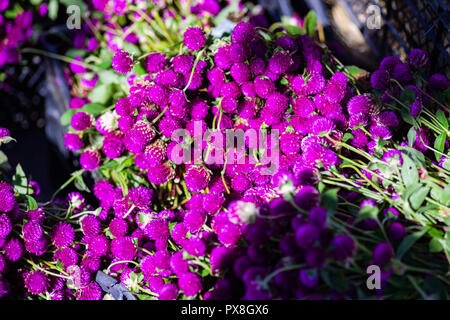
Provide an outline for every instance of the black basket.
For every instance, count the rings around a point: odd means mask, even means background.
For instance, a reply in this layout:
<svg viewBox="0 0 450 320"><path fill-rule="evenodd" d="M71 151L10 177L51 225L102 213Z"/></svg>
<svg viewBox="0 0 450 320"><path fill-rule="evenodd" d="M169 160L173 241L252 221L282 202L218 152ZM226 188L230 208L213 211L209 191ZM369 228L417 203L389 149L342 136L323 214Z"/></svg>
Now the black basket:
<svg viewBox="0 0 450 320"><path fill-rule="evenodd" d="M342 5L357 23L367 42L377 57L381 58L387 55L395 55L404 58L411 49L418 48L425 50L429 53L431 61L431 71L450 74L450 43L449 36L450 26L448 9L449 5L442 0L339 0L337 2ZM371 5L378 6L382 19L380 29L369 28L367 24L367 8Z"/></svg>

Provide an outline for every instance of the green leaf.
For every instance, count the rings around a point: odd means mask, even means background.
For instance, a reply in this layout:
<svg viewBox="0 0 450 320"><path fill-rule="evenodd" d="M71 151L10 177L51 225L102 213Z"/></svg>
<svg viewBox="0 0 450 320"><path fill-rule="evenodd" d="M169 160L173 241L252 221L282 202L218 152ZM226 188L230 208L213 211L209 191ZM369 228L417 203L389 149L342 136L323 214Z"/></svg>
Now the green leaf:
<svg viewBox="0 0 450 320"><path fill-rule="evenodd" d="M302 29L296 26L291 25L287 24L285 25L284 26L285 30L291 35L304 35L305 33L306 32Z"/></svg>
<svg viewBox="0 0 450 320"><path fill-rule="evenodd" d="M315 29L317 25L317 16L315 12L311 10L312 11L309 11L305 18L304 24L306 33L312 38L313 38Z"/></svg>
<svg viewBox="0 0 450 320"><path fill-rule="evenodd" d="M83 111L94 116L101 114L105 109L105 108L102 104L98 103L88 103L90 104L86 104L80 111Z"/></svg>
<svg viewBox="0 0 450 320"><path fill-rule="evenodd" d="M404 183L407 187L418 183L419 181L419 177L416 165L414 163L411 159L410 157L405 154L403 156L403 163L401 171L401 175Z"/></svg>
<svg viewBox="0 0 450 320"><path fill-rule="evenodd" d="M328 210L330 210L334 212L336 210L338 203L338 198L337 193L339 190L338 188L334 188L334 189L327 190L324 194L323 192L322 201L322 205Z"/></svg>
<svg viewBox="0 0 450 320"><path fill-rule="evenodd" d="M345 67L345 68L352 77L357 78L358 78L365 74L366 72L365 70L358 67L354 65L349 65Z"/></svg>
<svg viewBox="0 0 450 320"><path fill-rule="evenodd" d="M107 103L111 97L113 91L111 85L112 84L101 84L94 88L94 90L89 93L88 97L92 102L96 102L105 105L107 105Z"/></svg>
<svg viewBox="0 0 450 320"><path fill-rule="evenodd" d="M16 169L15 173L12 178L12 183L16 192L17 192L24 195L31 193L31 188L29 187L27 178L20 164L16 165Z"/></svg>
<svg viewBox="0 0 450 320"><path fill-rule="evenodd" d="M425 226L423 229L414 233L411 234L404 238L400 244L397 249L396 255L398 259L402 259L402 258L411 247L413 246L415 242L419 240L428 230Z"/></svg>
<svg viewBox="0 0 450 320"><path fill-rule="evenodd" d="M448 131L449 125L448 121L443 111L442 110L438 110L436 113L436 117L440 124Z"/></svg>
<svg viewBox="0 0 450 320"><path fill-rule="evenodd" d="M58 15L59 5L58 0L50 0L49 4L48 5L48 16L51 20L55 20L56 19Z"/></svg>
<svg viewBox="0 0 450 320"><path fill-rule="evenodd" d="M345 133L343 137L343 142L345 142L354 138L354 137L353 135L349 133Z"/></svg>
<svg viewBox="0 0 450 320"><path fill-rule="evenodd" d="M27 200L28 206L28 210L36 210L38 206L36 200L32 197L28 195L25 195L25 196Z"/></svg>
<svg viewBox="0 0 450 320"><path fill-rule="evenodd" d="M438 238L435 237L431 239L429 243L429 251L434 253L439 252L440 252L443 250L443 246L441 242L442 240Z"/></svg>
<svg viewBox="0 0 450 320"><path fill-rule="evenodd" d="M70 109L65 112L64 113L61 117L60 122L62 126L66 126L70 124L71 122L72 116L78 111L75 109Z"/></svg>
<svg viewBox="0 0 450 320"><path fill-rule="evenodd" d="M414 127L411 127L408 132L407 136L408 140L408 144L410 147L414 147L413 146L416 140L416 132Z"/></svg>
<svg viewBox="0 0 450 320"><path fill-rule="evenodd" d="M13 141L16 142L18 142L15 139L9 136L5 136L1 138L0 141L0 145L2 144L6 144Z"/></svg>
<svg viewBox="0 0 450 320"><path fill-rule="evenodd" d="M416 97L414 90L411 88L407 88L401 93L400 100L403 102L407 105L410 105L415 101Z"/></svg>
<svg viewBox="0 0 450 320"><path fill-rule="evenodd" d="M441 201L440 202L446 206L450 205L450 182L443 190L441 197Z"/></svg>
<svg viewBox="0 0 450 320"><path fill-rule="evenodd" d="M423 186L415 192L410 196L409 201L411 205L411 207L415 210L419 209L429 192L430 191L430 187L428 186Z"/></svg>
<svg viewBox="0 0 450 320"><path fill-rule="evenodd" d="M443 152L444 150L446 139L446 134L447 133L443 132L435 139L434 145L434 149L439 150L437 151ZM434 153L437 161L439 162L442 155L436 152Z"/></svg>

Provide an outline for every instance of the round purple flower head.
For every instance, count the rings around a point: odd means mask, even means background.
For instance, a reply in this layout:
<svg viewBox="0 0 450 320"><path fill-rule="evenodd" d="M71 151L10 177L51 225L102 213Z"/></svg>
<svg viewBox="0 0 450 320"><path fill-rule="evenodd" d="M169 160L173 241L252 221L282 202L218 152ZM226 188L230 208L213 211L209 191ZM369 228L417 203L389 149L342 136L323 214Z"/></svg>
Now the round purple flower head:
<svg viewBox="0 0 450 320"><path fill-rule="evenodd" d="M353 239L346 235L339 235L335 237L334 238L331 243L331 255L334 259L338 261L342 261L346 260L350 258L354 255L356 248L356 247L355 243Z"/></svg>
<svg viewBox="0 0 450 320"><path fill-rule="evenodd" d="M86 215L81 221L81 226L84 234L89 237L93 237L99 234L101 230L101 226L100 222L96 216L92 215Z"/></svg>
<svg viewBox="0 0 450 320"><path fill-rule="evenodd" d="M376 89L377 90L385 91L389 86L389 84L390 76L388 71L381 69L372 73L370 81L371 83L372 88Z"/></svg>
<svg viewBox="0 0 450 320"><path fill-rule="evenodd" d="M268 67L270 71L278 75L281 74L285 73L293 63L293 61L291 55L287 52L283 51L279 51L274 54L270 59L268 63Z"/></svg>
<svg viewBox="0 0 450 320"><path fill-rule="evenodd" d="M199 50L203 48L205 44L206 40L205 36L201 28L197 27L189 27L184 33L184 40L183 38L184 43L188 49L193 50Z"/></svg>
<svg viewBox="0 0 450 320"><path fill-rule="evenodd" d="M12 229L12 224L9 218L6 214L2 214L1 216L0 214L0 238L6 238L10 233Z"/></svg>
<svg viewBox="0 0 450 320"><path fill-rule="evenodd" d="M184 294L186 296L194 296L202 290L202 285L201 280L195 273L189 272L180 276L178 282L180 289Z"/></svg>
<svg viewBox="0 0 450 320"><path fill-rule="evenodd" d="M75 231L74 230L70 224L63 222L59 222L53 229L53 231L51 237L52 242L57 248L61 248L69 246L73 243L75 235Z"/></svg>
<svg viewBox="0 0 450 320"><path fill-rule="evenodd" d="M99 167L101 159L100 154L97 150L93 149L88 149L83 152L80 156L80 164L82 168L89 171L94 170L95 170Z"/></svg>
<svg viewBox="0 0 450 320"><path fill-rule="evenodd" d="M0 139L6 136L10 136L10 131L6 128L0 127Z"/></svg>
<svg viewBox="0 0 450 320"><path fill-rule="evenodd" d="M420 68L428 68L430 64L430 60L427 52L421 49L412 49L407 58L407 63L412 67L417 69Z"/></svg>
<svg viewBox="0 0 450 320"><path fill-rule="evenodd" d="M76 151L84 147L84 143L77 134L73 133L66 133L64 136L64 143L66 147L69 151Z"/></svg>
<svg viewBox="0 0 450 320"><path fill-rule="evenodd" d="M386 242L381 242L374 248L373 253L373 257L372 262L377 265L382 266L383 266L391 260L393 256L393 250L390 244Z"/></svg>
<svg viewBox="0 0 450 320"><path fill-rule="evenodd" d="M168 62L164 54L156 53L152 54L151 54L146 57L146 70L150 73L156 73L163 70L166 66Z"/></svg>
<svg viewBox="0 0 450 320"><path fill-rule="evenodd" d="M122 260L133 260L137 252L134 244L132 239L129 237L117 237L112 240L111 245L111 252L114 256L114 257L119 259Z"/></svg>
<svg viewBox="0 0 450 320"><path fill-rule="evenodd" d="M296 195L294 200L297 205L301 208L307 210L311 209L312 208L318 204L319 200L319 193L315 187L311 186L304 186L304 187L300 189Z"/></svg>
<svg viewBox="0 0 450 320"><path fill-rule="evenodd" d="M254 38L256 34L256 30L250 23L246 22L239 22L234 28L231 36L233 44L234 43L248 44Z"/></svg>
<svg viewBox="0 0 450 320"><path fill-rule="evenodd" d="M129 72L130 72L133 66L133 61L130 56L131 55L127 52L122 50L118 50L115 54L112 59L112 66L115 71L121 74L125 74Z"/></svg>
<svg viewBox="0 0 450 320"><path fill-rule="evenodd" d="M38 270L36 270L27 274L25 278L25 286L31 294L39 295L44 293L47 292L49 285L49 280L46 274Z"/></svg>
<svg viewBox="0 0 450 320"><path fill-rule="evenodd" d="M211 172L209 170L202 166L198 167L194 166L191 166L187 169L185 179L187 189L192 192L198 192L205 189L210 181L211 176Z"/></svg>
<svg viewBox="0 0 450 320"><path fill-rule="evenodd" d="M375 96L371 94L361 94L363 95L358 95L352 98L348 103L347 107L350 117L355 116L360 113L365 114L374 115L378 113L379 107Z"/></svg>
<svg viewBox="0 0 450 320"><path fill-rule="evenodd" d="M388 234L391 240L392 239L394 241L400 241L404 238L406 234L406 230L404 226L400 223L398 222L394 222L389 226L388 230Z"/></svg>
<svg viewBox="0 0 450 320"><path fill-rule="evenodd" d="M230 74L235 81L239 84L241 84L251 79L251 72L249 67L247 63L239 62L241 63L236 63L232 65L230 72Z"/></svg>
<svg viewBox="0 0 450 320"><path fill-rule="evenodd" d="M23 237L25 241L36 241L40 239L43 235L43 230L41 226L38 222L34 221L28 221L23 227L22 234L23 232Z"/></svg>
<svg viewBox="0 0 450 320"><path fill-rule="evenodd" d="M161 219L154 219L149 222L145 227L144 232L147 237L152 240L167 239L169 239L168 238L170 234L167 220Z"/></svg>
<svg viewBox="0 0 450 320"><path fill-rule="evenodd" d="M148 170L147 179L148 177L149 182L159 185L163 184L169 181L175 177L175 172L169 162L162 163L164 164L151 166Z"/></svg>
<svg viewBox="0 0 450 320"><path fill-rule="evenodd" d="M100 286L95 282L91 282L88 286L85 287L80 289L77 293L77 300L101 300L102 298L102 290Z"/></svg>
<svg viewBox="0 0 450 320"><path fill-rule="evenodd" d="M92 123L92 118L88 113L84 112L78 112L73 115L73 116L71 120L71 124L72 128L78 131L82 131L86 130L91 127Z"/></svg>
<svg viewBox="0 0 450 320"><path fill-rule="evenodd" d="M175 300L178 294L178 289L176 285L171 283L165 283L160 289L158 293L158 299L161 300Z"/></svg>
<svg viewBox="0 0 450 320"><path fill-rule="evenodd" d="M304 249L310 247L313 243L319 239L319 231L316 227L311 224L304 224L299 227L296 231L295 236L296 242L299 247Z"/></svg>
<svg viewBox="0 0 450 320"><path fill-rule="evenodd" d="M3 247L4 253L6 258L12 262L15 262L20 259L23 253L23 249L22 245L18 239L13 238Z"/></svg>
<svg viewBox="0 0 450 320"><path fill-rule="evenodd" d="M5 183L4 184L0 184L0 213L3 212L7 212L11 211L14 207L15 203L16 203L15 198L13 191L13 188Z"/></svg>
<svg viewBox="0 0 450 320"><path fill-rule="evenodd" d="M443 74L435 73L437 74L434 74L430 77L428 82L428 86L431 90L435 90L439 91L444 90L448 88L450 88L450 80Z"/></svg>

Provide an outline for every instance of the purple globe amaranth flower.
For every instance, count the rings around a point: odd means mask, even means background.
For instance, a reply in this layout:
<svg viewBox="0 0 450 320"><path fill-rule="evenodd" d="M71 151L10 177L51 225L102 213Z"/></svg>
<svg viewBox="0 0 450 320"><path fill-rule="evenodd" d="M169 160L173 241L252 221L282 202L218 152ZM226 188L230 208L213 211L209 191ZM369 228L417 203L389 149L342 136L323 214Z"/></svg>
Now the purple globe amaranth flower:
<svg viewBox="0 0 450 320"><path fill-rule="evenodd" d="M178 285L185 296L194 296L199 293L202 289L202 285L200 277L195 274L196 273L189 272L180 276L178 280Z"/></svg>
<svg viewBox="0 0 450 320"><path fill-rule="evenodd" d="M90 148L91 149L86 149L80 156L80 164L82 168L88 171L96 170L99 166L101 161L101 157L99 152L97 150Z"/></svg>
<svg viewBox="0 0 450 320"><path fill-rule="evenodd" d="M152 240L157 240L162 239L166 240L168 239L170 234L167 220L161 219L154 219L149 222L145 227L144 232L147 237Z"/></svg>
<svg viewBox="0 0 450 320"><path fill-rule="evenodd" d="M412 67L416 69L423 68L428 68L430 64L430 59L427 52L421 49L412 49L408 55L407 59L407 63Z"/></svg>
<svg viewBox="0 0 450 320"><path fill-rule="evenodd" d="M307 210L308 210L317 205L319 201L319 193L316 188L315 188L311 186L304 186L299 190L295 196L294 200L297 205L301 208Z"/></svg>
<svg viewBox="0 0 450 320"><path fill-rule="evenodd" d="M5 213L11 211L14 207L16 203L15 197L13 192L13 188L9 185L5 183L1 184L0 185L0 213L3 212Z"/></svg>
<svg viewBox="0 0 450 320"><path fill-rule="evenodd" d="M125 147L120 136L114 135L110 135L105 137L103 141L102 149L104 154L110 159L115 159L121 156L125 149Z"/></svg>
<svg viewBox="0 0 450 320"><path fill-rule="evenodd" d="M331 255L335 260L340 261L344 261L351 258L355 253L356 249L356 245L353 239L350 237L346 235L338 235L333 238L333 239L331 243Z"/></svg>
<svg viewBox="0 0 450 320"><path fill-rule="evenodd" d="M206 40L205 36L201 28L197 27L190 27L184 32L183 39L184 43L187 48L194 51L202 49L204 47Z"/></svg>
<svg viewBox="0 0 450 320"><path fill-rule="evenodd" d="M416 118L420 113L422 109L422 104L419 99L417 99L411 104L410 109L410 115L414 118Z"/></svg>
<svg viewBox="0 0 450 320"><path fill-rule="evenodd" d="M438 91L445 90L449 88L450 88L450 80L443 74L436 73L436 74L431 75L431 76L428 81L427 85L429 89Z"/></svg>
<svg viewBox="0 0 450 320"><path fill-rule="evenodd" d="M107 237L103 235L98 235L90 238L90 240L88 237L88 251L92 256L96 258L104 256L108 253L109 249L109 241Z"/></svg>
<svg viewBox="0 0 450 320"><path fill-rule="evenodd" d="M122 219L118 218L114 218L110 223L109 225L109 229L112 235L116 237L124 237L126 234L128 230L128 225L126 221Z"/></svg>
<svg viewBox="0 0 450 320"><path fill-rule="evenodd" d="M249 59L251 53L249 49L246 45L235 43L234 43L230 45L229 50L229 56L232 61L236 63L239 62L243 62Z"/></svg>
<svg viewBox="0 0 450 320"><path fill-rule="evenodd" d="M36 295L43 294L43 293L47 292L49 285L49 280L46 274L38 270L36 270L27 274L25 278L25 286L30 293Z"/></svg>
<svg viewBox="0 0 450 320"><path fill-rule="evenodd" d="M205 189L210 181L211 177L211 172L206 168L202 166L196 167L198 166L189 166L186 172L185 180L187 189L192 192L198 192Z"/></svg>
<svg viewBox="0 0 450 320"><path fill-rule="evenodd" d="M133 241L131 237L116 237L118 238L114 238L111 242L111 252L114 256L114 257L119 259L122 260L129 260L127 261L133 260L137 252L137 250Z"/></svg>
<svg viewBox="0 0 450 320"><path fill-rule="evenodd" d="M169 162L165 162L165 163L158 165L153 166L148 169L148 172L147 177L149 181L150 182L159 185L163 184L171 180L175 177L175 172L173 168L170 164Z"/></svg>
<svg viewBox="0 0 450 320"><path fill-rule="evenodd" d="M252 75L251 76L251 71L248 64L246 63L240 62L232 65L230 70L230 74L236 83L241 84L245 82L250 80Z"/></svg>
<svg viewBox="0 0 450 320"><path fill-rule="evenodd" d="M178 294L178 289L176 285L171 283L165 283L160 289L158 293L158 299L161 300L175 300Z"/></svg>
<svg viewBox="0 0 450 320"><path fill-rule="evenodd" d="M231 37L233 43L248 44L256 35L256 29L248 22L239 22L234 28L232 32Z"/></svg>
<svg viewBox="0 0 450 320"><path fill-rule="evenodd" d="M221 87L220 93L222 97L227 98L236 99L240 97L242 93L241 92L239 85L235 82L227 82L229 83L224 83Z"/></svg>
<svg viewBox="0 0 450 320"><path fill-rule="evenodd" d="M75 236L75 232L71 225L67 223L63 222L59 222L53 229L51 236L52 243L58 248L61 248L69 246L73 243Z"/></svg>
<svg viewBox="0 0 450 320"><path fill-rule="evenodd" d="M23 239L26 241L36 241L40 239L44 234L42 227L38 222L34 221L28 221L23 227L22 231Z"/></svg>
<svg viewBox="0 0 450 320"><path fill-rule="evenodd" d="M299 273L299 277L300 281L304 286L312 288L313 287L317 286L319 281L319 277L318 272L314 269L301 269Z"/></svg>
<svg viewBox="0 0 450 320"><path fill-rule="evenodd" d="M396 65L395 66L393 70L392 75L393 78L401 83L405 83L409 82L413 80L411 69L407 63L400 63Z"/></svg>
<svg viewBox="0 0 450 320"><path fill-rule="evenodd" d="M6 128L0 127L0 139L4 137L9 136L11 135L10 131Z"/></svg>
<svg viewBox="0 0 450 320"><path fill-rule="evenodd" d="M373 264L380 265L378 266L383 266L391 260L393 256L393 250L390 244L386 242L381 242L374 248L373 252L373 256L372 260Z"/></svg>
<svg viewBox="0 0 450 320"><path fill-rule="evenodd" d="M146 57L146 64L145 62L146 70L150 73L156 73L163 70L166 66L167 66L168 62L164 54L158 53L153 53L155 54L151 54Z"/></svg>
<svg viewBox="0 0 450 320"><path fill-rule="evenodd" d="M389 85L390 76L388 71L383 69L379 69L372 73L370 80L372 88L379 90L384 91L388 89Z"/></svg>
<svg viewBox="0 0 450 320"><path fill-rule="evenodd" d="M183 241L182 246L185 251L190 255L194 256L195 257L203 257L205 254L206 250L206 246L204 242L200 237L196 236L190 238Z"/></svg>
<svg viewBox="0 0 450 320"><path fill-rule="evenodd" d="M143 151L149 142L151 142L155 136L155 131L150 123L142 120L135 123L132 129L128 132L124 138L125 145L127 149L131 152L136 154Z"/></svg>
<svg viewBox="0 0 450 320"><path fill-rule="evenodd" d="M392 56L388 56L384 58L383 59L380 63L380 69L386 70L387 71L392 75L394 69L396 65L402 63L402 61L397 57Z"/></svg>
<svg viewBox="0 0 450 320"><path fill-rule="evenodd" d="M92 124L92 118L88 113L84 112L78 112L73 115L73 116L71 120L71 124L72 128L78 131L82 131L86 130L90 128Z"/></svg>
<svg viewBox="0 0 450 320"><path fill-rule="evenodd" d="M112 66L115 71L121 74L125 74L131 71L133 67L133 61L130 56L131 55L127 52L122 50L118 50L115 54L112 59Z"/></svg>
<svg viewBox="0 0 450 320"><path fill-rule="evenodd" d="M361 94L363 95L358 95L354 97L348 102L347 106L348 112L351 117L358 114L362 114L367 115L365 114L374 115L379 112L379 106L375 96L372 94Z"/></svg>
<svg viewBox="0 0 450 320"><path fill-rule="evenodd" d="M265 99L275 92L275 86L272 80L268 79L269 78L259 76L255 78L254 82L256 94L260 97Z"/></svg>
<svg viewBox="0 0 450 320"><path fill-rule="evenodd" d="M313 243L319 239L319 231L316 227L311 224L305 224L298 227L295 231L295 236L296 242L299 248L303 248L304 249L310 247Z"/></svg>
<svg viewBox="0 0 450 320"><path fill-rule="evenodd" d="M270 58L268 63L268 67L270 71L276 74L282 74L286 72L293 63L292 57L291 56L288 52L282 51L278 51Z"/></svg>
<svg viewBox="0 0 450 320"><path fill-rule="evenodd" d="M398 222L394 222L389 226L388 231L389 238L393 241L402 241L406 234L406 230L404 226L400 223Z"/></svg>
<svg viewBox="0 0 450 320"><path fill-rule="evenodd" d="M123 97L118 99L115 105L115 109L117 114L121 116L130 116L132 115L134 110L134 106L132 106L128 97Z"/></svg>
<svg viewBox="0 0 450 320"><path fill-rule="evenodd" d="M81 226L84 234L89 237L93 237L98 235L101 231L101 226L100 222L96 216L92 215L86 215L81 221Z"/></svg>
<svg viewBox="0 0 450 320"><path fill-rule="evenodd" d="M308 80L306 86L306 93L309 95L320 93L325 89L326 85L326 79L319 73L313 73Z"/></svg>
<svg viewBox="0 0 450 320"><path fill-rule="evenodd" d="M3 246L3 249L5 257L12 262L16 262L17 261L22 257L23 251L23 247L21 243L18 239L14 238L11 238L10 241Z"/></svg>
<svg viewBox="0 0 450 320"><path fill-rule="evenodd" d="M77 300L101 300L102 298L102 290L100 286L95 282L91 282L87 287L82 288L77 291Z"/></svg>
<svg viewBox="0 0 450 320"><path fill-rule="evenodd" d="M190 231L191 233L195 233L199 231L203 225L205 221L206 217L205 213L201 211L188 211L185 215L183 221L183 223L189 232Z"/></svg>
<svg viewBox="0 0 450 320"><path fill-rule="evenodd" d="M10 219L6 214L2 214L1 216L0 214L0 238L2 238L4 239L11 233L12 229L12 224Z"/></svg>
<svg viewBox="0 0 450 320"><path fill-rule="evenodd" d="M74 133L66 133L64 136L64 143L66 147L69 151L76 151L82 149L85 145L84 143L78 135Z"/></svg>

